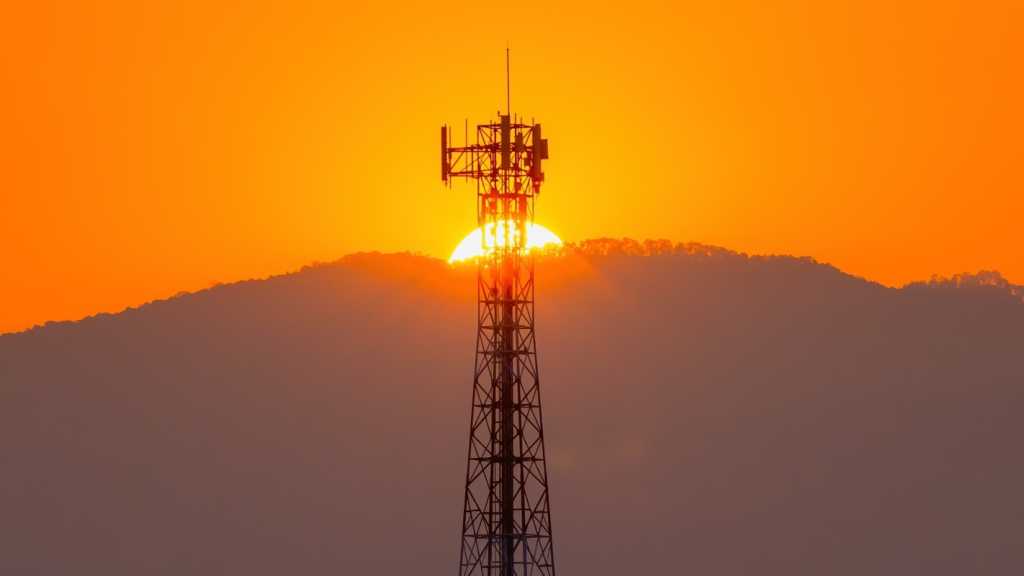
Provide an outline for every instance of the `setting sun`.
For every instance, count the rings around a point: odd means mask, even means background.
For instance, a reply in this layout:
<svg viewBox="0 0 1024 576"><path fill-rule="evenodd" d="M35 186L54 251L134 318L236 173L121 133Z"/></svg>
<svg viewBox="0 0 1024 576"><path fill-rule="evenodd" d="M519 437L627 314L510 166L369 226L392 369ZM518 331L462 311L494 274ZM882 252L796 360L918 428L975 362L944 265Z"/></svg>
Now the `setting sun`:
<svg viewBox="0 0 1024 576"><path fill-rule="evenodd" d="M452 253L449 259L451 263L465 260L484 255L484 240L482 228L477 228L466 236L457 246ZM526 243L527 249L541 248L552 245L559 245L563 242L557 235L542 225L534 223L527 228L526 237ZM495 231L493 225L489 226L487 246L501 246L505 245L504 223L500 223Z"/></svg>

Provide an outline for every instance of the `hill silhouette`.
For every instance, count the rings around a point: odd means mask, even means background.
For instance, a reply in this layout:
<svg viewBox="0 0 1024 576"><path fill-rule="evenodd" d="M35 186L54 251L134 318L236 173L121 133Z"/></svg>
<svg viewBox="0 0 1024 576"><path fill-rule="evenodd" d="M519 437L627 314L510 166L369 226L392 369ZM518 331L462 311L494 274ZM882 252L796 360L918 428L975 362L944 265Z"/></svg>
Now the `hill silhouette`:
<svg viewBox="0 0 1024 576"><path fill-rule="evenodd" d="M545 256L538 263L538 333L558 566L565 574L1021 574L1024 570L1021 440L1024 435L1024 305L1021 290L992 273L886 288L803 258L747 256L708 246L601 240ZM448 574L456 567L473 354L475 271L421 256L362 254L283 276L216 287L125 311L0 337L1 572L7 574Z"/></svg>

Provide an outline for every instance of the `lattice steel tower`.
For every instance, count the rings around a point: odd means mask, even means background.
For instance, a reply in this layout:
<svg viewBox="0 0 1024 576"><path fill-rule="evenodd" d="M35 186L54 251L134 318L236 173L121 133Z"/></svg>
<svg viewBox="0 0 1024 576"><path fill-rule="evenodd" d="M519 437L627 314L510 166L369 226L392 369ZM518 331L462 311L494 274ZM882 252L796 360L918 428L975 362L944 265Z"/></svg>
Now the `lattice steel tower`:
<svg viewBox="0 0 1024 576"><path fill-rule="evenodd" d="M441 127L442 180L449 184L457 177L476 181L478 222L481 228L484 254L478 261L478 320L459 576L549 576L555 573L534 322L534 258L526 249L527 233L533 221L535 199L544 179L541 161L547 158L547 141L541 137L541 125L524 123L510 115L508 98L505 114L499 114L499 122L476 126L475 143L470 144L467 130L465 146L452 146L449 127Z"/></svg>

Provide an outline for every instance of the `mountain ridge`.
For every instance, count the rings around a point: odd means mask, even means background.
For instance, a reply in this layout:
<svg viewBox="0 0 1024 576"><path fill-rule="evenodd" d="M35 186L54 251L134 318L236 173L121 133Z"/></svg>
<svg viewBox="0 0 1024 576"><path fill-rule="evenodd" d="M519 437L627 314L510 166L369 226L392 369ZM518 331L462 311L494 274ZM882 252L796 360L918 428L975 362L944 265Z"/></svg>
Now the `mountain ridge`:
<svg viewBox="0 0 1024 576"><path fill-rule="evenodd" d="M697 242L674 242L663 239L651 239L640 241L628 238L595 238L576 243L570 243L539 251L538 258L542 260L617 256L657 256L672 255L702 258L735 258L756 261L794 261L823 267L850 278L889 289L899 290L929 288L975 288L986 287L1002 290L1024 302L1024 287L1010 283L998 271L982 270L975 273L962 273L947 277L935 275L928 279L909 282L900 287L890 287L873 280L846 272L831 264L818 261L812 257L777 254L752 254ZM366 258L389 257L401 257L418 258L438 264L445 264L443 259L415 252L391 252L367 251L348 254L336 260L325 262L314 261L295 270L263 277L216 283L206 288L193 291L180 291L173 295L152 300L114 312L100 312L75 320L51 320L17 331L0 333L0 341L5 337L23 334L46 328L105 318L144 309L152 305L224 287L302 274L323 267L351 265L364 262ZM472 261L451 265L457 268L476 266Z"/></svg>
<svg viewBox="0 0 1024 576"><path fill-rule="evenodd" d="M726 252L590 255L575 250L538 261L537 333L557 556L560 571L595 574L689 571L726 576L760 574L1014 574L1024 571L1019 535L1024 529L1024 467L1015 456L1024 427L1020 358L1024 356L1024 305L992 275L888 289L805 259L746 257ZM288 275L221 286L121 313L0 338L0 454L4 455L0 572L102 574L447 573L456 565L475 332L475 269L421 256L365 254Z"/></svg>

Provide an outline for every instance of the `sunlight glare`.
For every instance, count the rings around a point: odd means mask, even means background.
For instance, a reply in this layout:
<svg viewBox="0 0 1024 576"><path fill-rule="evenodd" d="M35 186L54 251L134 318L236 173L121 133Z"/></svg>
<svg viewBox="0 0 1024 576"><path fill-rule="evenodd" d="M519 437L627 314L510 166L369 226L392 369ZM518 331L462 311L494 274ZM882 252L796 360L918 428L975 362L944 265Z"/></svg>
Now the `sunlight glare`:
<svg viewBox="0 0 1024 576"><path fill-rule="evenodd" d="M462 261L474 258L484 254L484 248L481 228L477 228L466 236L457 246L449 258L450 263ZM527 243L527 249L533 249L562 244L561 238L542 225L533 223L526 229ZM504 245L503 222L498 224L497 245ZM488 238L496 235L488 233ZM490 227L495 226L491 223Z"/></svg>

